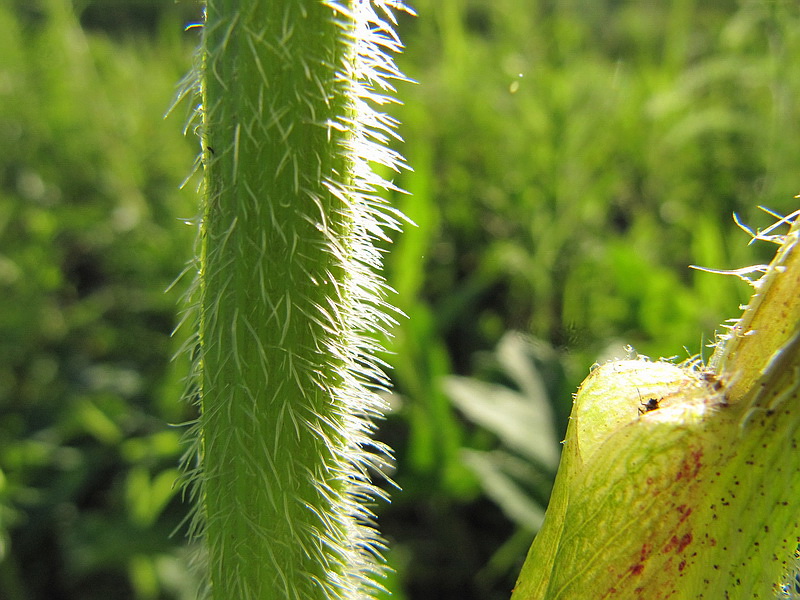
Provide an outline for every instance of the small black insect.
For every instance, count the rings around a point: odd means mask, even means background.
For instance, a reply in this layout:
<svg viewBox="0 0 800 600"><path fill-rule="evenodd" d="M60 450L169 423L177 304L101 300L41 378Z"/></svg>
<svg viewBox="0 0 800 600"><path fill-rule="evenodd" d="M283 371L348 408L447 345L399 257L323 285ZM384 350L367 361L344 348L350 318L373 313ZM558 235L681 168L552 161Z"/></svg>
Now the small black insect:
<svg viewBox="0 0 800 600"><path fill-rule="evenodd" d="M645 402L640 402L641 406L638 409L639 414L644 414L655 410L660 409L659 400L655 398L650 398Z"/></svg>

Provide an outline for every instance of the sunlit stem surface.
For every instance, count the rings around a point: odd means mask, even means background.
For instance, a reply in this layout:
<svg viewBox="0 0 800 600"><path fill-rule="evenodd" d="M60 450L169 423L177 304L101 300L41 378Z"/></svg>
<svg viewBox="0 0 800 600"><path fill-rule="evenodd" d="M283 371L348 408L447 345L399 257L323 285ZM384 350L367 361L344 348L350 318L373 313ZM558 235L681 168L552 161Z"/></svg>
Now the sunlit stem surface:
<svg viewBox="0 0 800 600"><path fill-rule="evenodd" d="M384 407L372 388L385 382L374 357L374 334L388 320L374 239L399 223L373 190L389 184L372 174L368 161L396 168L402 160L383 146L394 123L370 107L388 100L373 89L391 89L386 80L399 76L385 51L400 47L386 19L392 17L384 2L305 0L208 0L201 74L205 208L201 227L199 373L202 416L199 423L200 466L195 474L202 505L198 522L207 546L211 593L218 600L293 598L301 600L366 597L374 587L381 547L366 501L380 494L369 482L368 468L380 468L385 449L370 440L371 421Z"/></svg>

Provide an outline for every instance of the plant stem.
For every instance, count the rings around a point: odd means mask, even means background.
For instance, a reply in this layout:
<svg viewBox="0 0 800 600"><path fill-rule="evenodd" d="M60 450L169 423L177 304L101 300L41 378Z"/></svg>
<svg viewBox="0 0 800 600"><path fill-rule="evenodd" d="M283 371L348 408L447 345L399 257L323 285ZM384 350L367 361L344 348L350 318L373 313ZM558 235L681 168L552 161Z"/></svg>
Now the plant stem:
<svg viewBox="0 0 800 600"><path fill-rule="evenodd" d="M400 158L375 143L393 124L367 106L364 100L386 101L372 90L398 74L381 50L398 46L389 26L378 18L371 3L310 0L208 0L204 32L201 115L205 188L199 291L200 467L197 471L213 598L221 600L276 598L318 599L363 597L373 588L381 544L364 501L380 493L369 483L367 468L381 464L384 449L369 440L371 418L382 413L382 404L370 386L385 382L373 356L370 333L381 329L387 318L382 279L374 272L380 261L371 241L385 228L399 225L373 193L374 186L389 185L370 173L367 159L397 168Z"/></svg>
<svg viewBox="0 0 800 600"><path fill-rule="evenodd" d="M797 517L800 494L800 348L800 221L796 220L786 236L756 236L782 245L758 282L755 293L743 315L720 342L709 368L634 360L606 364L594 370L578 389L556 482L543 527L532 546L512 597L516 600L591 598L636 598L686 600L705 598L794 598L800 545L800 521Z"/></svg>

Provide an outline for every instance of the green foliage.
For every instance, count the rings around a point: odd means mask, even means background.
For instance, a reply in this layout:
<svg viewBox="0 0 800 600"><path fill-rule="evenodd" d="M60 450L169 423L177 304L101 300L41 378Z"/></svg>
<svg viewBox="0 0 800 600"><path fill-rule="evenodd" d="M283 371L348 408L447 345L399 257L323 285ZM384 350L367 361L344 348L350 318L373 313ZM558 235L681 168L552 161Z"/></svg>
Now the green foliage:
<svg viewBox="0 0 800 600"><path fill-rule="evenodd" d="M559 440L563 424L558 422L552 399L558 397L561 372L557 354L550 348L511 331L502 338L494 355L499 372L511 385L483 381L473 378L451 376L445 379L444 387L451 400L470 421L496 436L500 448L488 451L473 449L465 450L464 460L480 481L485 493L499 504L515 522L534 533L541 525L552 479L558 466L560 451ZM547 383L543 376L550 376Z"/></svg>
<svg viewBox="0 0 800 600"><path fill-rule="evenodd" d="M390 539L389 564L398 570L388 584L411 598L507 598L531 533L519 529L483 494L480 481L462 460L463 449L487 453L502 450L500 438L465 421L441 387L447 375L477 375L494 383L510 383L482 359L508 329L527 331L555 346L565 376L550 397L561 428L571 392L597 358L627 342L654 358L685 346L689 355L700 351L719 323L746 299L747 287L734 280L687 270L689 264L729 269L764 261L736 230L729 216L735 210L751 225L768 223L753 209L757 203L790 213L797 191L800 16L795 3L756 0L672 3L416 0L418 19L402 19L399 32L407 47L400 67L419 84L399 87L402 151L415 172L396 176L396 184L412 193L392 199L417 224L396 241L386 262L397 305L412 318L400 320L387 357L397 389L396 410L382 426L380 436L398 451L395 478L403 488L380 512L381 529ZM198 212L193 187L178 191L197 149L194 140L180 140L181 116L162 121L176 82L188 68L195 37L175 18L173 2L91 2L81 30L64 0L0 3L0 320L0 506L5 554L0 566L0 597L44 599L51 588L66 598L172 598L191 588L180 561L182 534L167 538L188 510L176 500L143 499L159 489L178 459L180 430L166 426L193 417L179 402L186 365L167 363L182 341L167 337L175 324L180 286L163 293L191 257L194 231L183 223ZM165 15L142 32L132 28L154 14Z"/></svg>
<svg viewBox="0 0 800 600"><path fill-rule="evenodd" d="M473 313L472 325L458 333L466 354L513 325L562 344L585 347L622 332L643 351L654 355L670 347L698 344L686 322L713 327L728 294L709 295L698 304L686 264L745 261L741 249L724 247L733 210L751 217L756 202L785 210L796 190L790 167L776 147L787 143L793 123L777 112L776 97L794 93L799 82L787 63L777 61L775 52L787 53L796 43L797 10L782 4L747 3L738 13L733 6L708 7L678 2L687 15L658 14L663 8L594 3L594 10L546 9L543 3L449 1L442 4L419 2L420 18L405 37L409 49L403 66L421 85L404 90L405 106L399 114L412 158L422 149L424 166L417 160L407 188L420 190L428 196L426 221L438 230L437 245L428 247L426 296L447 316L447 305L461 304L457 314ZM671 30L637 31L650 22L684 26L685 49L673 51ZM441 326L449 337L455 326L446 320ZM660 301L666 288L676 301ZM424 48L425 60L412 61Z"/></svg>
<svg viewBox="0 0 800 600"><path fill-rule="evenodd" d="M399 410L409 426L408 443L394 444L399 456L398 480L407 493L395 497L392 510L405 501L425 505L441 530L458 527L463 515L487 510L476 499L476 482L465 478L458 448L477 445L453 411L440 405L442 377L476 372L474 353L492 347L507 329L528 330L561 350L568 383L553 400L562 412L578 382L597 358L622 354L625 343L650 356L702 354L720 322L748 297L742 282L689 270L690 263L727 269L761 261L730 219L735 210L749 223L767 223L754 206L763 203L783 213L792 211L797 188L792 141L798 133L797 106L785 101L800 91L790 56L797 56L800 15L795 4L784 2L581 3L438 1L416 1L419 17L401 30L408 49L400 60L403 71L420 83L400 90L404 105L397 110L406 156L415 172L399 177L399 185L413 194L396 202L420 227L398 239L388 263L404 309L413 319L400 328L391 360L398 389L408 397ZM487 584L487 574L462 555L452 566L474 581L467 590L439 578L437 593L489 597L485 584L510 589L514 579ZM428 533L423 526L407 541L415 558L407 570L411 589L431 591L418 576L427 561L444 560L459 538L453 536L434 557L424 555ZM416 493L420 474L432 492Z"/></svg>
<svg viewBox="0 0 800 600"><path fill-rule="evenodd" d="M113 596L152 598L181 589L182 549L169 535L186 512L174 495L175 464L181 452L178 430L167 426L190 416L178 402L185 366L169 364L177 342L171 338L180 289L164 293L186 263L194 232L181 221L195 214L191 192L178 189L193 160L191 150L181 135L179 121L160 121L176 82L185 67L187 46L173 23L155 40L132 35L126 42L84 32L68 4L56 0L28 5L16 14L7 3L0 6L2 65L0 69L0 306L4 333L0 342L0 473L0 531L3 537L0 567L0 596L10 600L51 597L102 598ZM147 569L155 573L157 584L145 581Z"/></svg>

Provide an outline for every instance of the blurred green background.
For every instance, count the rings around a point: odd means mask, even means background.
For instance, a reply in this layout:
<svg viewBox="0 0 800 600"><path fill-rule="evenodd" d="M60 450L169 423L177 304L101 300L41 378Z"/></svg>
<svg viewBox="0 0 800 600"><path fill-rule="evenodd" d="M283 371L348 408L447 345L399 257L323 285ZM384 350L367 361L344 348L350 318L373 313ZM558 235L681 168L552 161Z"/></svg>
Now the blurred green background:
<svg viewBox="0 0 800 600"><path fill-rule="evenodd" d="M392 301L411 318L400 321L386 356L397 391L379 436L397 451L392 504L377 507L394 574L385 582L397 599L506 599L546 504L573 392L594 361L625 354L626 343L652 358L705 355L723 319L735 316L749 289L738 279L689 270L690 263L728 270L768 260L772 249L754 244L732 222L733 211L755 228L774 221L757 204L785 213L795 210L800 189L800 7L784 0L415 0L418 18L401 17L399 28L408 50L398 61L415 84L399 85L400 148L414 169L395 178L409 193L392 199L416 224L391 246L386 273L397 294ZM190 506L175 488L183 428L193 411L181 401L188 360L178 352L188 332L172 335L191 274L172 285L194 254L198 179L179 186L191 172L198 142L181 134L189 105L162 120L196 45L200 4L154 0L6 0L0 6L0 598L4 600L194 599L196 584L183 522Z"/></svg>

